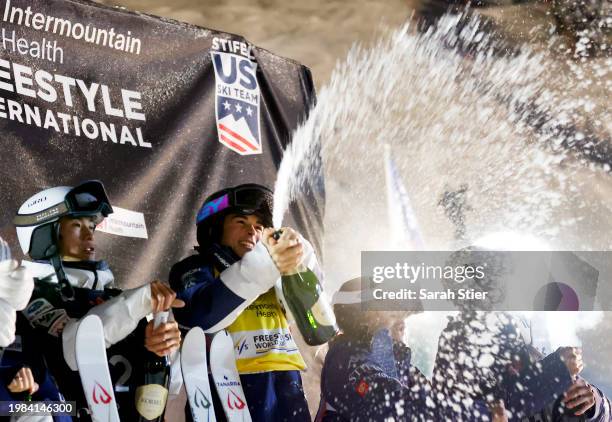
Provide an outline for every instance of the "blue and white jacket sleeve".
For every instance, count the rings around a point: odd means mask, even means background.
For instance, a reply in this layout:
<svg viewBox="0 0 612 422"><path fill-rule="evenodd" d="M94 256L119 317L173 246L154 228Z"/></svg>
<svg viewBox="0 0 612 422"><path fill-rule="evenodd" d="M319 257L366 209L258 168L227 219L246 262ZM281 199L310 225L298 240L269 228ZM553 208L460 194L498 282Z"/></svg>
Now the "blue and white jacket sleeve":
<svg viewBox="0 0 612 422"><path fill-rule="evenodd" d="M199 256L193 256L175 265L172 269L169 277L172 288L177 292L177 297L185 301L186 306L175 310L175 317L181 326L186 327L200 326L205 332L215 332L227 327L237 318L239 314L259 296L274 286L280 275L265 246L260 241L252 251L248 252L238 261L222 272L216 277L211 264L206 262Z"/></svg>
<svg viewBox="0 0 612 422"><path fill-rule="evenodd" d="M603 392L598 388L593 385L591 385L595 394L595 404L592 409L589 409L586 414L585 422L607 422L612 421L612 404L609 398L607 398Z"/></svg>

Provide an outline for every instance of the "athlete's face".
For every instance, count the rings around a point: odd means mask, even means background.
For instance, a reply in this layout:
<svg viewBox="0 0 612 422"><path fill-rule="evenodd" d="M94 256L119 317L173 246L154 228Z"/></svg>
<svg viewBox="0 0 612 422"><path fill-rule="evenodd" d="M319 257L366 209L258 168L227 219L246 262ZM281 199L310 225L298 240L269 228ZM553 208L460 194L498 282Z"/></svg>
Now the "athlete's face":
<svg viewBox="0 0 612 422"><path fill-rule="evenodd" d="M60 246L60 253L63 259L72 260L95 260L95 246L94 237L95 225L93 217L82 217L78 218L64 217L60 221L60 236L59 240Z"/></svg>
<svg viewBox="0 0 612 422"><path fill-rule="evenodd" d="M248 252L252 250L261 238L264 229L264 225L259 217L255 215L228 214L224 219L223 228L223 232L221 244L230 247L241 258Z"/></svg>

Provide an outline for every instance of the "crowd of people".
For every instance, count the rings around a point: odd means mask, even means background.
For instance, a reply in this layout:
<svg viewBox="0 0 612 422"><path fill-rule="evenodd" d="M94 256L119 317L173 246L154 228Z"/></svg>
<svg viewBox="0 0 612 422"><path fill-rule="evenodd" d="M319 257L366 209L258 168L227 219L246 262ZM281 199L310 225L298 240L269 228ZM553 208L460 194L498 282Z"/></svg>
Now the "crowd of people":
<svg viewBox="0 0 612 422"><path fill-rule="evenodd" d="M101 182L91 180L74 187L50 187L28 198L17 212L15 224L22 252L31 258L20 263L11 259L9 245L0 241L0 400L76 401L76 416L48 416L49 421L92 420L79 378L75 354L75 336L81 319L94 314L102 321L109 362L120 360L124 367L110 364L121 421L138 421L134 394L143 377L142 359L147 353L170 357L170 401L183 386L178 355L185 331L200 326L208 335L226 329L236 343L253 338L283 339L283 347L272 346L260 350L252 343L233 352L250 415L253 421L311 421L300 372L307 368L274 287L280 277L306 267L321 279L323 275L312 245L294 229L285 226L280 235L272 226L272 192L262 185L248 184L223 189L208 196L196 217L197 242L196 253L171 266L167 283L156 280L137 288L122 291L114 287L114 278L109 264L96 258L95 226L114 211ZM411 350L403 343L403 322L419 311L364 311L360 278L345 282L334 297L334 311L341 331L329 342L321 377L321 400L316 421L434 420L471 421L612 421L611 403L601 391L580 376L583 366L581 349L566 346L547 356L538 355L512 314L464 310L450 320L440 336L433 376L430 381L411 361ZM171 320L155 326L150 315L171 310ZM219 397L212 388L216 420L225 420ZM187 407L184 418L192 418Z"/></svg>

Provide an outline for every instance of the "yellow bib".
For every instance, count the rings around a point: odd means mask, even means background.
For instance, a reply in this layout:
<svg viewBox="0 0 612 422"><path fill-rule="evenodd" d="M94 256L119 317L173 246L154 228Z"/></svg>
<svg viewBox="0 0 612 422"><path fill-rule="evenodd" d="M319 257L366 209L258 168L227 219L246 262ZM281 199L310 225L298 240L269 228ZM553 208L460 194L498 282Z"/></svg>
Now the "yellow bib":
<svg viewBox="0 0 612 422"><path fill-rule="evenodd" d="M256 298L252 304L247 307L227 329L233 338L238 372L244 374L274 371L297 370L304 370L306 365L289 330L288 323L277 300L274 288Z"/></svg>

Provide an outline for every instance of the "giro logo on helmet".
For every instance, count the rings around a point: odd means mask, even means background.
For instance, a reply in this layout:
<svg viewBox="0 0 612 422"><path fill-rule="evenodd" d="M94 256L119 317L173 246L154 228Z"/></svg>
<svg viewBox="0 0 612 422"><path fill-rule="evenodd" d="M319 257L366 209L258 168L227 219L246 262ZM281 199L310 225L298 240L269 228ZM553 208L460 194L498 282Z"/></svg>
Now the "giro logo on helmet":
<svg viewBox="0 0 612 422"><path fill-rule="evenodd" d="M27 204L28 209L29 208L40 203L42 203L46 201L48 197L44 196L40 198L38 198Z"/></svg>

